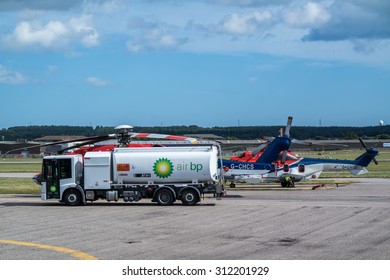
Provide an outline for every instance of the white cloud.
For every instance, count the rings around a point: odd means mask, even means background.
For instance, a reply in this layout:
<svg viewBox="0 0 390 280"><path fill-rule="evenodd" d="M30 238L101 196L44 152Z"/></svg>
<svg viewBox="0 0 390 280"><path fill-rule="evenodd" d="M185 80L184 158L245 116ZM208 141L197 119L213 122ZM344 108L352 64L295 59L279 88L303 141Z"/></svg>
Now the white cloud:
<svg viewBox="0 0 390 280"><path fill-rule="evenodd" d="M138 52L152 50L158 50L175 49L187 42L187 38L172 34L179 29L160 22L147 21L143 19L139 18L133 18L129 21L128 28L132 34L132 38L127 41L126 45L127 49L131 52Z"/></svg>
<svg viewBox="0 0 390 280"><path fill-rule="evenodd" d="M105 45L115 44L114 49L126 47L129 52L135 52L178 49L190 52L252 52L299 57L314 57L318 58L349 57L351 61L356 59L355 53L368 62L375 54L377 62L389 48L390 30L390 1L386 0L215 0L208 1L202 0L179 1L165 0L132 1L130 6L127 0L71 0L72 4L57 0L49 1L5 0L0 9L8 10L0 35L0 50L28 51L33 50L65 50L69 53L79 51L76 47L93 47L100 43L102 34L106 35ZM22 5L17 3L24 3L28 9L22 9ZM385 54L384 60L390 60ZM74 12L84 14L83 17Z"/></svg>
<svg viewBox="0 0 390 280"><path fill-rule="evenodd" d="M68 23L70 29L74 36L74 37L78 38L85 47L92 47L98 45L99 41L99 35L95 28L93 28L90 24L91 16L83 16L79 18L74 18L70 19L69 24Z"/></svg>
<svg viewBox="0 0 390 280"><path fill-rule="evenodd" d="M261 53L323 59L331 59L352 61L381 62L389 61L389 55L384 55L389 48L390 30L390 0L352 0L270 1L221 0L217 2L225 5L221 9L225 16L218 12L220 20L207 18L207 21L189 19L186 27L189 35L189 42L184 48L191 50L229 52L251 51ZM230 34L233 38L225 37ZM210 9L207 14L214 11Z"/></svg>
<svg viewBox="0 0 390 280"><path fill-rule="evenodd" d="M2 45L0 48L14 50L23 50L33 48L55 50L67 48L72 44L78 43L86 47L96 46L99 42L99 33L90 24L91 16L83 16L78 18L72 18L67 22L57 21L51 21L44 25L37 22L22 21L17 25L11 34L0 37L0 41Z"/></svg>
<svg viewBox="0 0 390 280"><path fill-rule="evenodd" d="M56 44L63 44L65 43L68 31L64 24L58 21L54 21L50 22L46 25L35 29L31 23L25 21L18 24L14 30L13 34L7 37L7 41L12 44L13 42L19 46L30 46L39 45L46 48L52 47Z"/></svg>
<svg viewBox="0 0 390 280"><path fill-rule="evenodd" d="M175 49L186 42L188 40L184 38L178 38L159 29L154 29L149 32L142 37L134 40L128 40L126 44L127 49L132 52L138 52L150 50L160 50Z"/></svg>
<svg viewBox="0 0 390 280"><path fill-rule="evenodd" d="M324 7L317 3L309 2L302 6L303 7L291 8L285 9L282 14L282 16L287 24L298 27L316 27L327 22L332 17L329 13Z"/></svg>
<svg viewBox="0 0 390 280"><path fill-rule="evenodd" d="M211 28L217 31L224 32L230 34L238 35L251 34L257 32L265 24L272 20L272 14L268 11L259 12L261 11L256 11L248 14L240 14L234 13L230 15L221 21L218 25Z"/></svg>
<svg viewBox="0 0 390 280"><path fill-rule="evenodd" d="M19 72L10 70L5 67L1 65L0 66L0 84L22 84L27 82L27 78L20 73Z"/></svg>
<svg viewBox="0 0 390 280"><path fill-rule="evenodd" d="M85 82L91 85L99 87L106 87L111 85L112 83L111 81L95 77L90 77L86 78Z"/></svg>
<svg viewBox="0 0 390 280"><path fill-rule="evenodd" d="M84 1L83 4L84 10L89 12L90 13L111 13L115 12L119 10L128 4L125 0L112 0L98 1L94 0L96 1Z"/></svg>
<svg viewBox="0 0 390 280"><path fill-rule="evenodd" d="M370 40L385 39L390 39L390 1L384 0L368 1L370 0L346 0L344 1L335 1L330 5L329 10L332 16L326 23L320 26L312 28L307 36L303 37L305 41L332 41L364 39Z"/></svg>

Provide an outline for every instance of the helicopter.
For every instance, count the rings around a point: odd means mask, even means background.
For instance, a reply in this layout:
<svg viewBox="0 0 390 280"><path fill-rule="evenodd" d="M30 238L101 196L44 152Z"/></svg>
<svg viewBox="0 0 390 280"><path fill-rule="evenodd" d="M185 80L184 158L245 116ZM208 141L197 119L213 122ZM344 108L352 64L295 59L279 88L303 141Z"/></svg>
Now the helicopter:
<svg viewBox="0 0 390 280"><path fill-rule="evenodd" d="M229 160L224 160L225 180L230 180L230 187L234 188L236 182L254 184L268 182L275 182L280 183L282 187L294 187L295 182L317 179L323 171L332 172L348 171L352 174L356 176L364 174L368 172L366 168L372 161L376 164L379 164L375 158L379 152L372 148L368 148L361 137L359 140L365 151L365 152L354 160L325 159L307 158L301 157L289 151L290 144L294 141L289 134L291 126L290 120L283 135L276 138L269 144L265 143L260 144L253 152L247 151L239 156L230 158ZM274 149L273 142L285 138L290 139L272 160L263 156L269 148ZM266 170L256 170L253 164L260 162L272 165L271 168ZM229 169L229 166L238 168ZM276 153L277 149L272 152Z"/></svg>

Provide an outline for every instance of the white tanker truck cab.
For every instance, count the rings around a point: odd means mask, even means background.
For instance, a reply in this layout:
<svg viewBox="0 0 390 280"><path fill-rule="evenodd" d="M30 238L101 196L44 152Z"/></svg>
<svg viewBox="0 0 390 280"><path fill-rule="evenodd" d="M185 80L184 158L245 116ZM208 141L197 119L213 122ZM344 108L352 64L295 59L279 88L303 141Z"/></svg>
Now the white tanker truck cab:
<svg viewBox="0 0 390 280"><path fill-rule="evenodd" d="M222 177L217 167L219 148L213 144L205 146L135 148L118 148L108 152L88 152L83 156L79 154L50 156L44 157L42 171L41 200L58 200L70 206L82 205L89 201L104 199L108 201L117 201L121 199L126 202L138 201L143 198L149 198L161 205L169 205L179 199L186 205L193 205L198 203L203 193L212 193L221 198L223 192Z"/></svg>

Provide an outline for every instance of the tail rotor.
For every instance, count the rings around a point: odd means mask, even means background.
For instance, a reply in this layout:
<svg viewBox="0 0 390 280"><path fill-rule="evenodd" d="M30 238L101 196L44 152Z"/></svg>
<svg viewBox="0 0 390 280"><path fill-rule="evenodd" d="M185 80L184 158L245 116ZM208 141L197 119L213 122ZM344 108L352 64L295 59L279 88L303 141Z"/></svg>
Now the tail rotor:
<svg viewBox="0 0 390 280"><path fill-rule="evenodd" d="M290 138L290 131L292 123L293 116L289 116L288 119L287 123L286 128L284 131L283 137L284 136L285 137ZM286 160L287 156L288 149L284 149L286 150L283 150L282 158L281 159L281 163L284 164Z"/></svg>
<svg viewBox="0 0 390 280"><path fill-rule="evenodd" d="M366 145L361 137L358 138L361 144L368 154L369 153L374 149L370 148L370 150ZM378 162L375 158L375 157L372 159L375 164L378 165Z"/></svg>

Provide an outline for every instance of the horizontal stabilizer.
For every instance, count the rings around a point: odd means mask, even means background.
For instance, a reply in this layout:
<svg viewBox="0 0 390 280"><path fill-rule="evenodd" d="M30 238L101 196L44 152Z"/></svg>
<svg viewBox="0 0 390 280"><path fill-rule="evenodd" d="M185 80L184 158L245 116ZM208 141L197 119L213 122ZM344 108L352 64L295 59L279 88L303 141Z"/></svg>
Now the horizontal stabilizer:
<svg viewBox="0 0 390 280"><path fill-rule="evenodd" d="M368 170L367 169L363 167L364 168L358 169L352 169L351 168L350 173L356 176L361 175L368 173Z"/></svg>

